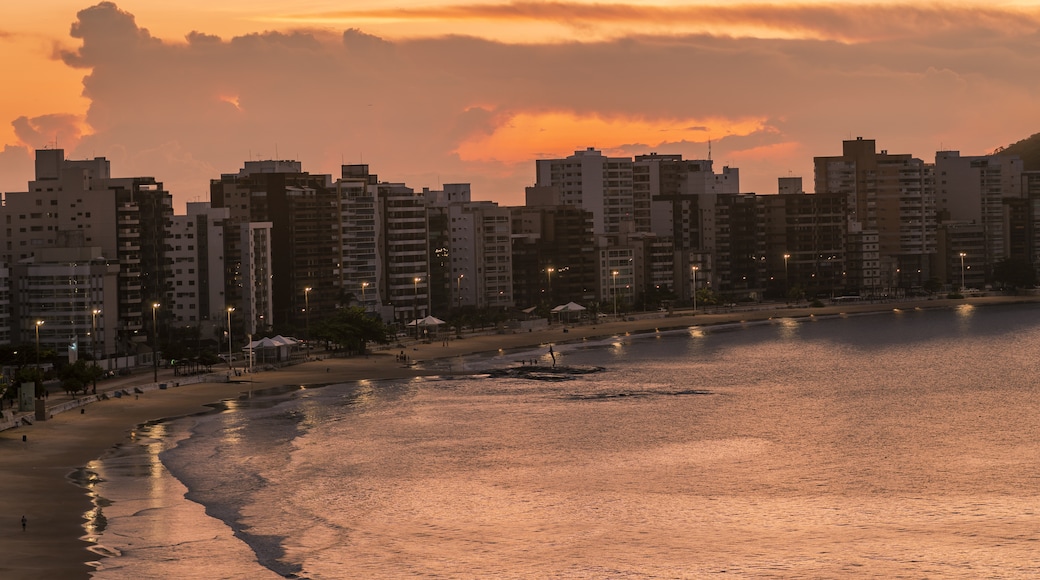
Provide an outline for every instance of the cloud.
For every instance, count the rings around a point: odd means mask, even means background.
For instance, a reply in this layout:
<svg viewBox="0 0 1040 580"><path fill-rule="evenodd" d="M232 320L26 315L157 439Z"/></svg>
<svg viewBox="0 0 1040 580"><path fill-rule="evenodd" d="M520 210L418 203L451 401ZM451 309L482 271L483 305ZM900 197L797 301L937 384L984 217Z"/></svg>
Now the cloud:
<svg viewBox="0 0 1040 580"><path fill-rule="evenodd" d="M972 20L948 15L941 24L902 38L851 43L817 38L746 38L701 34L643 35L591 42L513 44L460 36L389 41L361 30L264 32L226 39L193 32L181 42L161 41L112 3L103 3L80 12L71 32L82 45L62 51L62 61L85 72L83 94L91 102L78 145L65 145L68 157L110 156L115 175L154 175L174 193L177 205L206 194L209 179L238 170L246 159L299 158L308 172L338 174L340 163L367 163L382 179L420 187L471 181L475 197L520 204L524 186L534 183L534 157L565 156L589 146L608 151L675 153L703 159L711 138L713 158L721 164L740 165L743 190L764 193L775 191L776 177L794 171L811 184L812 156L840 154L841 140L858 136L878 139L879 147L928 158L942 143L975 155L1035 133L1040 123L1034 95L1040 94L1040 35L995 35L982 16ZM932 15L927 7L909 15L876 10L873 22L802 6L798 21L821 30L833 21L862 37L865 30L903 27L903 20ZM48 135L63 127L59 143L75 143L75 120L59 117L16 120L21 141L36 148L54 140ZM749 18L744 12L717 10L711 18Z"/></svg>
<svg viewBox="0 0 1040 580"><path fill-rule="evenodd" d="M12 122L16 135L21 143L34 148L59 147L74 149L81 139L84 129L83 119L79 116L66 114L51 114L31 118L19 117Z"/></svg>
<svg viewBox="0 0 1040 580"><path fill-rule="evenodd" d="M1009 33L1030 34L1040 26L1040 10L1002 6L977 7L945 3L923 4L910 2L857 4L849 3L790 3L738 2L694 5L568 2L529 2L485 3L412 7L386 7L306 13L286 14L271 20L309 25L347 23L361 21L434 22L464 24L475 22L495 25L524 23L537 24L561 24L576 30L615 29L606 35L615 37L635 31L669 31L673 34L705 33L732 36L763 35L778 37L862 41L911 37L921 34L964 29L983 29Z"/></svg>

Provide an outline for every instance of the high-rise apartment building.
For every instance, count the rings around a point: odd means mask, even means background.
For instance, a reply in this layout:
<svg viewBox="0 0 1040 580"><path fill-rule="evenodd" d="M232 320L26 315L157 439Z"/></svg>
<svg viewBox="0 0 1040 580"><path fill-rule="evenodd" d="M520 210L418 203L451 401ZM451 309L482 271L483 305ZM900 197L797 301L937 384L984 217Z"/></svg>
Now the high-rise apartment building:
<svg viewBox="0 0 1040 580"><path fill-rule="evenodd" d="M393 320L393 312L387 308L383 298L387 293L382 279L384 250L382 242L382 220L379 212L377 175L369 173L368 165L345 165L341 167L342 176L335 184L339 201L338 213L340 217L338 252L338 267L335 273L343 305L357 304L369 312L377 313L389 320Z"/></svg>
<svg viewBox="0 0 1040 580"><path fill-rule="evenodd" d="M877 237L881 293L890 288L903 288L919 285L932 276L932 259L936 252L936 217L934 167L908 154L890 154L884 150L877 152L875 140L858 139L843 141L843 154L839 156L814 158L816 194L841 194L845 196L849 232ZM855 280L856 287L865 287L866 280ZM861 253L853 248L852 253Z"/></svg>
<svg viewBox="0 0 1040 580"><path fill-rule="evenodd" d="M33 343L38 337L40 345L68 357L69 362L75 362L83 353L102 358L110 354L125 354L129 344L117 344L118 319L110 313L118 311L117 277L120 270L118 265L103 258L98 247L52 247L38 249L33 256L16 264L13 269L13 278L16 282L13 294L13 308L18 313L19 343Z"/></svg>
<svg viewBox="0 0 1040 580"><path fill-rule="evenodd" d="M792 288L798 288L811 298L844 294L848 283L847 245L846 196L840 193L824 193L808 194L789 186L783 194L756 196L760 214L760 245L757 254L759 264L766 266L758 275L774 297L784 296Z"/></svg>
<svg viewBox="0 0 1040 580"><path fill-rule="evenodd" d="M633 159L623 157L607 157L592 147L563 159L536 160L536 186L545 187L554 186L559 192L561 204L579 206L593 214L594 234L598 236L615 236L627 231L649 231L650 200L644 190L637 200L633 184ZM632 224L626 230L626 223Z"/></svg>
<svg viewBox="0 0 1040 580"><path fill-rule="evenodd" d="M311 318L306 308L319 312L333 309L340 301L336 273L340 267L339 246L340 217L336 209L339 205L338 194L329 175L312 175L303 171L299 161L247 161L238 174L223 174L219 180L211 180L211 203L214 208L229 208L227 223L230 232L225 237L225 273L226 297L232 307L253 300L244 295L242 261L242 225L253 222L270 223L271 299L272 319L259 320L263 309L255 310L254 323L259 333L273 328L305 336Z"/></svg>
<svg viewBox="0 0 1040 580"><path fill-rule="evenodd" d="M681 155L652 154L636 156L633 172L636 190L640 192L641 197L649 197L651 204L651 231L662 237L673 238L677 249L696 252L709 252L715 234L712 227L714 223L715 194L740 194L739 169L724 167L722 173L715 173L712 160L684 160Z"/></svg>
<svg viewBox="0 0 1040 580"><path fill-rule="evenodd" d="M472 202L469 184L445 184L443 190L435 191L424 189L429 228L430 287L434 314L445 313L451 309L466 306L481 308L503 308L513 306L513 293L510 210L488 201Z"/></svg>
<svg viewBox="0 0 1040 580"><path fill-rule="evenodd" d="M106 352L134 353L138 344L148 342L152 305L164 303L169 296L171 274L166 252L166 231L172 215L172 198L153 177L112 178L109 160L102 158L87 160L66 160L61 149L36 151L36 178L29 183L28 191L7 193L2 211L5 228L3 257L8 265L31 259L41 265L40 250L55 248L86 248L98 263L118 264L116 302L104 304L105 332L113 333L114 338L105 342ZM32 322L32 328L20 328L20 336L35 335L35 315L30 306L18 313L18 320ZM82 319L90 313L83 313L70 325L83 329ZM22 273L13 271L12 284L18 288ZM166 312L160 309L159 323L165 320Z"/></svg>
<svg viewBox="0 0 1040 580"><path fill-rule="evenodd" d="M381 183L377 185L380 225L380 246L384 257L380 285L384 293L384 303L392 306L392 319L404 325L431 314L430 301L426 210L424 196L401 183Z"/></svg>
<svg viewBox="0 0 1040 580"><path fill-rule="evenodd" d="M197 327L205 323L209 330L223 322L227 306L225 298L224 278L225 222L230 214L229 208L212 208L208 202L189 202L186 207L186 215L173 215L167 236L168 259L172 262L172 283L169 308L173 325Z"/></svg>
<svg viewBox="0 0 1040 580"><path fill-rule="evenodd" d="M572 301L590 307L598 298L599 285L598 274L598 257L596 250L592 212L578 206L562 204L555 187L529 187L525 206L510 208L512 219L512 254L514 297L516 306L523 309L540 305L551 307Z"/></svg>
<svg viewBox="0 0 1040 580"><path fill-rule="evenodd" d="M431 313L432 303L429 256L429 236L425 196L400 183L380 182L375 174L371 174L367 165L344 165L342 169L342 176L334 185L339 198L336 213L339 224L336 230L339 237L336 244L339 265L334 273L344 301L363 305L367 311L377 313L388 323L395 323L402 328L417 318L423 318Z"/></svg>
<svg viewBox="0 0 1040 580"><path fill-rule="evenodd" d="M984 271L978 275L988 277L997 263L1008 258L1029 259L1028 250L1023 243L1022 232L1028 220L1025 214L1017 211L1026 209L1020 204L1023 199L1022 183L1023 163L1020 157L995 155L983 156L962 156L956 151L941 151L936 153L935 172L937 207L940 225L978 225L981 229L983 240L982 247L973 250L983 254L971 256L972 261ZM947 274L945 282L951 282ZM950 263L948 257L942 262Z"/></svg>

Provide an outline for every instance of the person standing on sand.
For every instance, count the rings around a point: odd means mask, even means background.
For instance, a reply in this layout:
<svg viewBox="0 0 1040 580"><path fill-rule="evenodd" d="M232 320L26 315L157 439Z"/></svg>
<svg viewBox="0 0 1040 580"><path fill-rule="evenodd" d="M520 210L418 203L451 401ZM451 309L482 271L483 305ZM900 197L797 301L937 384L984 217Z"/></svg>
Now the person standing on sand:
<svg viewBox="0 0 1040 580"><path fill-rule="evenodd" d="M27 524L27 520L26 516L23 515L21 519L21 525L24 533L26 530Z"/></svg>

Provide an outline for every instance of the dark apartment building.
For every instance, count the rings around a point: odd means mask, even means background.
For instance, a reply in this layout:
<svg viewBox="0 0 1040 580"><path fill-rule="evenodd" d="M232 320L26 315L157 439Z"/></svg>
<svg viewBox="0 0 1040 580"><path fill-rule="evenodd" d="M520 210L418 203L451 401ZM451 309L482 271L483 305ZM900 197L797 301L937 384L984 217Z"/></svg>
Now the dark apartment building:
<svg viewBox="0 0 1040 580"><path fill-rule="evenodd" d="M300 161L249 161L237 174L223 174L220 179L211 181L211 203L213 207L227 207L230 211L225 238L225 283L229 306L238 308L249 295L243 290L242 226L257 222L270 222L270 249L271 321L253 321L258 332L271 330L305 336L313 316L307 315L307 307L313 313L327 312L338 304L338 287L340 214L338 210L338 195L329 175L313 175L302 171Z"/></svg>

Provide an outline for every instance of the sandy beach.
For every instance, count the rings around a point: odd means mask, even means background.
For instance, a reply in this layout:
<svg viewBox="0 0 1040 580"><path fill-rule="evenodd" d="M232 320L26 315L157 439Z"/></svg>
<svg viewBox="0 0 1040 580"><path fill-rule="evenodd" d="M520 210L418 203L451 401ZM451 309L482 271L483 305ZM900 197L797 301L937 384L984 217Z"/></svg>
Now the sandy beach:
<svg viewBox="0 0 1040 580"><path fill-rule="evenodd" d="M0 578L89 578L89 562L96 559L83 539L83 514L92 507L84 490L70 482L68 475L127 439L132 428L147 421L204 412L207 404L238 397L251 389L297 384L309 385L365 379L403 378L444 372L422 363L465 355L552 344L667 329L789 317L824 316L899 309L956 307L965 304L982 305L1039 302L1040 296L995 296L955 300L919 300L904 302L841 304L817 308L776 306L689 315L633 315L633 320L611 321L593 325L554 325L545 330L508 334L465 335L462 339L426 344L410 342L402 346L414 364L403 364L395 359L400 347L377 351L367 357L333 358L305 362L278 370L243 375L240 382L199 383L96 402L71 411L56 414L49 420L0 432L0 462L4 467L0 495L4 500L0 529L0 543L6 548L0 560ZM112 384L98 384L99 391L153 383L150 371ZM175 382L169 370L160 374L159 381ZM23 532L21 521L23 514L28 522ZM63 399L52 396L52 406Z"/></svg>

